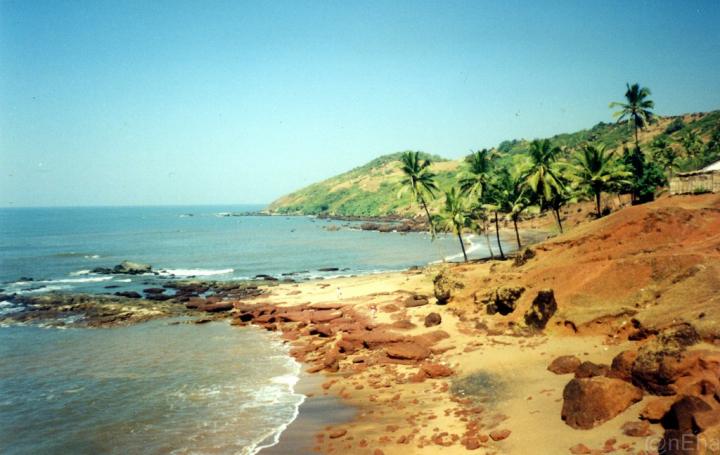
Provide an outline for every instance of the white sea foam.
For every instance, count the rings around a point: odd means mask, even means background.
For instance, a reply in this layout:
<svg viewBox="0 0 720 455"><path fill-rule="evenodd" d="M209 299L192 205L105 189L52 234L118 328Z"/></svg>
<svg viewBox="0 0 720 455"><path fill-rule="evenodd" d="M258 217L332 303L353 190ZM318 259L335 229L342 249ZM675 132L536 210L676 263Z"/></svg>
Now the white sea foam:
<svg viewBox="0 0 720 455"><path fill-rule="evenodd" d="M2 316L22 311L23 307L12 302L6 301L2 301L0 304L0 316Z"/></svg>
<svg viewBox="0 0 720 455"><path fill-rule="evenodd" d="M102 282L111 280L114 278L111 276L103 276L99 277L76 278L70 279L62 279L56 280L38 281L41 283L61 283L74 284L87 283Z"/></svg>
<svg viewBox="0 0 720 455"><path fill-rule="evenodd" d="M77 276L90 274L92 272L88 269L83 269L85 270L74 271L76 272L72 272L68 275L73 276Z"/></svg>
<svg viewBox="0 0 720 455"><path fill-rule="evenodd" d="M169 276L171 275L184 277L191 276L202 276L223 275L232 273L235 269L229 268L227 269L163 269L159 271L159 274L163 276Z"/></svg>

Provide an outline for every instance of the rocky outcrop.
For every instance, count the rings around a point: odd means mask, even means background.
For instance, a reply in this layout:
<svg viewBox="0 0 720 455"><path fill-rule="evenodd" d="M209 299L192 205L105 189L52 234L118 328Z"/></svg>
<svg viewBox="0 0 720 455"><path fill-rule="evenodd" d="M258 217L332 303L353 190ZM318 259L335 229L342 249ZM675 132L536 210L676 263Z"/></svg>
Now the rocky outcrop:
<svg viewBox="0 0 720 455"><path fill-rule="evenodd" d="M483 296L476 298L476 304L484 305L487 313L492 315L498 313L502 315L507 315L511 313L515 310L517 304L517 300L521 297L525 290L525 288L521 286L502 286L486 292Z"/></svg>
<svg viewBox="0 0 720 455"><path fill-rule="evenodd" d="M92 273L105 274L124 274L135 275L148 273L152 273L152 267L148 264L138 263L127 261L123 261L123 262L115 266L111 269L102 267L96 268L91 271Z"/></svg>
<svg viewBox="0 0 720 455"><path fill-rule="evenodd" d="M449 270L445 269L440 271L433 279L434 289L434 294L437 300L437 304L442 305L447 304L456 290L462 288L462 284L452 277Z"/></svg>
<svg viewBox="0 0 720 455"><path fill-rule="evenodd" d="M557 303L552 289L543 289L545 290L540 290L527 311L524 316L524 320L526 325L536 330L541 330L545 328L548 322L557 310Z"/></svg>
<svg viewBox="0 0 720 455"><path fill-rule="evenodd" d="M589 361L585 361L580 364L574 373L576 378L588 378L600 376L605 376L608 372L610 370L609 366L601 364L596 364Z"/></svg>
<svg viewBox="0 0 720 455"><path fill-rule="evenodd" d="M566 386L563 392L563 404L561 418L571 427L581 429L589 429L597 426L611 419L621 413L631 405L641 400L643 395L643 391L624 381L618 379L599 376L590 378L573 379Z"/></svg>
<svg viewBox="0 0 720 455"><path fill-rule="evenodd" d="M407 308L412 308L426 305L429 303L427 297L420 295L412 295L406 299L402 304Z"/></svg>

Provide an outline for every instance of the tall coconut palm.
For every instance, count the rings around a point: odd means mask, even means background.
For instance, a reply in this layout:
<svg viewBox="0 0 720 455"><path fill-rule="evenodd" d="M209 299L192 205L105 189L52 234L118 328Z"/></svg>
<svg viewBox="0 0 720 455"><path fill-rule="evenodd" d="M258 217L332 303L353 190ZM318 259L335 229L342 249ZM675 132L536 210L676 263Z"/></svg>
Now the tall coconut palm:
<svg viewBox="0 0 720 455"><path fill-rule="evenodd" d="M601 217L601 194L621 185L630 183L628 179L631 173L627 171L619 160L614 156L613 152L606 151L603 144L584 144L575 157L575 175L578 184L595 198L597 218Z"/></svg>
<svg viewBox="0 0 720 455"><path fill-rule="evenodd" d="M425 212L428 220L431 236L435 238L435 231L432 218L428 209L427 204L426 197L434 198L434 192L438 190L435 180L436 175L430 170L431 160L427 159L422 159L419 152L413 152L409 151L402 154L401 159L401 168L406 177L403 182L404 186L398 195L399 197L405 190L410 189L417 202L421 205Z"/></svg>
<svg viewBox="0 0 720 455"><path fill-rule="evenodd" d="M641 87L637 82L631 86L626 84L627 90L625 94L626 103L618 102L614 102L610 103L610 108L621 107L619 111L614 112L613 116L618 118L618 122L626 121L631 122L634 126L634 131L636 147L639 148L638 131L654 121L654 113L650 110L654 109L654 102L648 98L651 94L650 89L646 87Z"/></svg>
<svg viewBox="0 0 720 455"><path fill-rule="evenodd" d="M561 150L558 146L552 146L550 141L546 139L544 140L534 140L530 145L529 153L530 165L525 177L525 182L543 209L548 208L552 209L555 213L560 231L562 232L562 225L559 212L560 207L565 199L562 194L566 192L562 177L562 174L556 159Z"/></svg>
<svg viewBox="0 0 720 455"><path fill-rule="evenodd" d="M481 201L491 182L492 160L492 152L487 149L483 149L473 153L466 158L468 168L459 181L462 192Z"/></svg>
<svg viewBox="0 0 720 455"><path fill-rule="evenodd" d="M496 213L496 229L498 228L497 211L504 213L513 221L515 231L518 250L522 248L521 240L519 234L517 223L522 212L530 206L530 202L522 172L516 168L512 170L505 168L496 173L497 177L494 183L492 193L490 200L489 208L494 209ZM500 244L499 237L498 232L498 244Z"/></svg>
<svg viewBox="0 0 720 455"><path fill-rule="evenodd" d="M453 186L450 190L445 192L445 203L442 212L437 216L438 222L438 226L444 229L455 232L459 240L465 263L468 260L462 236L462 231L468 221L466 217L468 211L466 201L461 192L457 191Z"/></svg>

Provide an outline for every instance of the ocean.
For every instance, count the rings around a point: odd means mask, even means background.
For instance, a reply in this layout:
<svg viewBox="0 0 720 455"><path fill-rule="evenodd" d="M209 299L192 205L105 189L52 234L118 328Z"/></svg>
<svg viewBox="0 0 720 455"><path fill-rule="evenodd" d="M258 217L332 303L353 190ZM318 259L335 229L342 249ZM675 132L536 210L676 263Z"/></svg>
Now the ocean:
<svg viewBox="0 0 720 455"><path fill-rule="evenodd" d="M296 415L304 397L293 390L301 368L274 335L251 328L234 328L221 322L197 326L173 320L159 320L128 327L108 329L66 328L4 324L0 332L0 454L76 453L230 453L251 454L273 444ZM401 270L411 266L461 258L456 237L448 235L431 242L426 233L383 233L359 230L359 223L281 216L239 216L263 206L223 206L50 208L0 209L0 294L39 294L50 292L112 293L121 290L137 290L179 278L223 280L251 279L259 274L303 280ZM151 264L155 273L135 276L92 274L95 267L111 267L125 260ZM482 241L470 238L470 257L481 257L487 254ZM9 302L0 300L0 316L21 309Z"/></svg>

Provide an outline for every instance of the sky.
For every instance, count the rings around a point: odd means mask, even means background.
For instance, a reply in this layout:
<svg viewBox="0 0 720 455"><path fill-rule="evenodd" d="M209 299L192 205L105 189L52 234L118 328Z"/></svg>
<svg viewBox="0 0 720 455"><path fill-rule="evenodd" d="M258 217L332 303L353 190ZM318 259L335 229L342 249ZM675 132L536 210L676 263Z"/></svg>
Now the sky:
<svg viewBox="0 0 720 455"><path fill-rule="evenodd" d="M612 121L609 102L622 100L627 81L649 87L659 115L720 109L720 3L716 1L434 1L209 1L66 1L0 0L0 207L268 203L279 196L363 164L383 154L417 149L453 159L507 139L543 137L590 127L600 121Z"/></svg>

